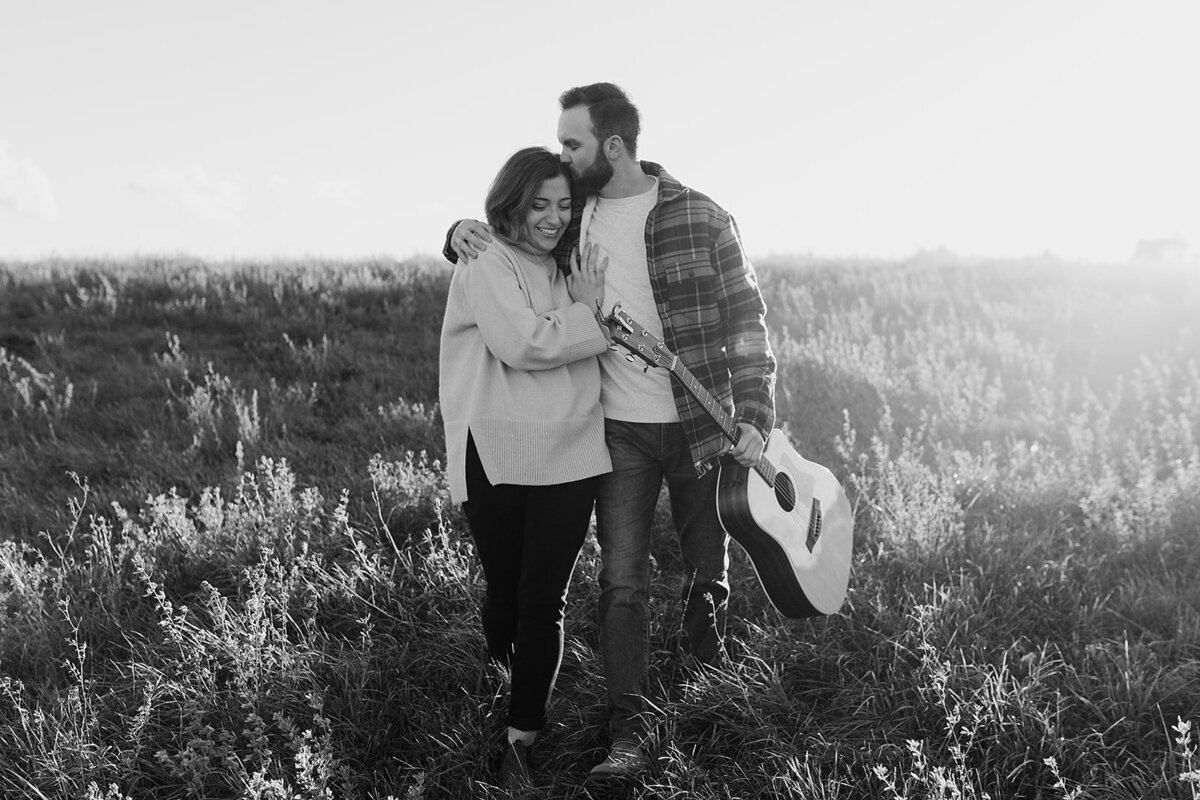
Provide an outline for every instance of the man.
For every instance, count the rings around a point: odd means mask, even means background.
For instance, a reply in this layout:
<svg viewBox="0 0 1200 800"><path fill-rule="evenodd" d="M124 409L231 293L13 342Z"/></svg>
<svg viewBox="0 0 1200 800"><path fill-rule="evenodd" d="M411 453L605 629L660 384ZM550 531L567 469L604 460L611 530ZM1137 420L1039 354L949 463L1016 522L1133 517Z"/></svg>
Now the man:
<svg viewBox="0 0 1200 800"><path fill-rule="evenodd" d="M756 464L774 422L775 361L764 324L765 307L752 266L745 256L733 218L706 196L679 183L657 164L637 160L640 113L619 86L603 83L570 89L561 96L558 138L575 178L576 202L571 224L556 253L560 267L567 271L570 248L591 242L609 256L604 293L662 341L734 416L741 434L733 449L701 406L662 370L647 370L614 351L601 356L602 403L613 472L601 478L596 510L598 539L601 549L600 646L609 693L611 749L607 758L592 770L592 775L630 775L648 766L644 746L651 722L646 698L650 535L656 502L665 478L687 578L684 587L684 630L689 651L700 664L711 665L721 661L728 593L728 540L716 517L716 459L727 454L743 465ZM445 255L452 261L473 257L491 241L487 225L465 220L450 230Z"/></svg>

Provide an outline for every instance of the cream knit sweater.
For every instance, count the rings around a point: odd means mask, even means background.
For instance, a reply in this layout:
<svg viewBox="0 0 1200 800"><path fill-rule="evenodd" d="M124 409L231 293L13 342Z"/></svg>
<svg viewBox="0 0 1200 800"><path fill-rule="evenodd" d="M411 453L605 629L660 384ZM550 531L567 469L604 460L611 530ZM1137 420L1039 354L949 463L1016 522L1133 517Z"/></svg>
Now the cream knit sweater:
<svg viewBox="0 0 1200 800"><path fill-rule="evenodd" d="M447 301L440 342L440 402L446 437L448 477L452 502L466 501L465 459L468 430L472 435L489 481L493 484L544 485L569 482L612 470L604 439L604 417L600 402L600 377L596 356L607 349L607 341L589 306L571 301L565 278L547 257L545 265L524 251L494 240L478 258L455 266Z"/></svg>

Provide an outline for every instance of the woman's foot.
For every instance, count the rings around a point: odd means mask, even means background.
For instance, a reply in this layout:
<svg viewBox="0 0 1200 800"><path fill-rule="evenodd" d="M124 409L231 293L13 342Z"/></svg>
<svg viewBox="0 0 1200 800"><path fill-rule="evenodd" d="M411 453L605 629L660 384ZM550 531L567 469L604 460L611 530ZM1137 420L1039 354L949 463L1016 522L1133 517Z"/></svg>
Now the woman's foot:
<svg viewBox="0 0 1200 800"><path fill-rule="evenodd" d="M507 741L504 757L499 770L499 786L505 791L514 796L519 796L533 787L529 769L528 756L529 747L521 740Z"/></svg>

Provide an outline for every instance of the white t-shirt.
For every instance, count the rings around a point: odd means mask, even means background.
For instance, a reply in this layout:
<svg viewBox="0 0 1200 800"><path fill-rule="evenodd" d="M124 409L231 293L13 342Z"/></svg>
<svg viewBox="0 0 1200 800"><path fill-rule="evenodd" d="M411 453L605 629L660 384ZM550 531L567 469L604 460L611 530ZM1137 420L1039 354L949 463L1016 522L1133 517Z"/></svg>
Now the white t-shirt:
<svg viewBox="0 0 1200 800"><path fill-rule="evenodd" d="M654 183L648 191L631 197L612 199L596 198L583 235L583 241L595 242L609 258L605 281L605 305L610 308L619 301L623 310L660 340L663 336L663 329L650 284L645 238L647 217L657 201L658 179L654 177ZM606 418L634 422L661 423L678 422L680 418L673 399L670 374L663 368L654 368L644 371L645 362L637 358L631 363L622 349L607 352L600 357L601 377L601 402Z"/></svg>

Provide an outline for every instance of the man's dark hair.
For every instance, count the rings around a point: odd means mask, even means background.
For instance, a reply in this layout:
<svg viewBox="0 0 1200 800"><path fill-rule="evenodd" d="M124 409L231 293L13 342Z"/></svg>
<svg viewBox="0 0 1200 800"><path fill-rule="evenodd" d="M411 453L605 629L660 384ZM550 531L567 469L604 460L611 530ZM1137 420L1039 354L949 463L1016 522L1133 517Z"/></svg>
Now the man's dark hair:
<svg viewBox="0 0 1200 800"><path fill-rule="evenodd" d="M512 244L518 244L526 240L524 220L537 191L543 182L561 175L566 178L569 191L573 192L572 177L569 167L555 154L543 147L530 147L518 151L511 156L502 167L490 187L485 200L485 213L487 221L497 233Z"/></svg>
<svg viewBox="0 0 1200 800"><path fill-rule="evenodd" d="M563 111L579 106L584 106L588 108L594 134L601 143L613 135L620 136L631 157L636 158L637 140L640 130L640 115L638 109L630 100L624 90L612 83L597 83L569 89L560 96L560 103Z"/></svg>

